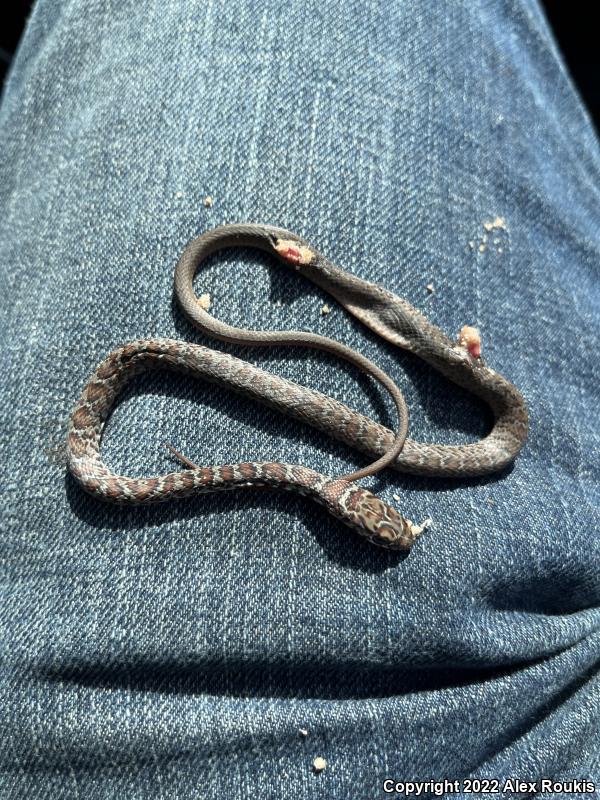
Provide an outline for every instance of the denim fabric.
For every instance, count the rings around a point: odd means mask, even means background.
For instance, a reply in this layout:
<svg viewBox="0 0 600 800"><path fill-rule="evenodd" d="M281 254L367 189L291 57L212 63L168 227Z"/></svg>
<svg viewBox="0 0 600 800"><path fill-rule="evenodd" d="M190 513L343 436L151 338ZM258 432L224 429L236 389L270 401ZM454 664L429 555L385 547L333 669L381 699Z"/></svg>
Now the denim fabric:
<svg viewBox="0 0 600 800"><path fill-rule="evenodd" d="M1 417L0 794L1 798L315 798L364 800L385 797L384 781L503 778L600 781L600 619L598 374L600 157L597 140L537 4L531 0L389 2L315 0L200 2L37 0L7 85L0 110ZM513 469L487 479L454 482L410 477L390 471L364 482L411 519L434 521L405 560L365 543L305 497L265 492L212 495L157 507L120 510L87 497L66 473L61 451L69 415L93 369L111 349L131 339L166 335L228 349L195 333L172 302L173 265L189 239L220 223L261 221L297 231L340 266L403 295L450 335L467 323L481 327L485 359L524 391L531 414L531 436ZM360 454L255 404L172 372L136 378L113 415L102 447L107 463L129 475L157 474L175 467L163 440L206 465L266 457L305 464L335 476L367 462ZM395 376L408 397L411 438L448 443L475 440L489 428L489 412L418 360L382 342L314 287L255 251L239 250L212 257L197 279L198 290L212 293L214 315L239 327L309 329L346 341ZM391 426L395 417L389 399L367 379L322 353L229 349L237 355L336 397ZM315 756L327 759L322 773L312 770Z"/></svg>

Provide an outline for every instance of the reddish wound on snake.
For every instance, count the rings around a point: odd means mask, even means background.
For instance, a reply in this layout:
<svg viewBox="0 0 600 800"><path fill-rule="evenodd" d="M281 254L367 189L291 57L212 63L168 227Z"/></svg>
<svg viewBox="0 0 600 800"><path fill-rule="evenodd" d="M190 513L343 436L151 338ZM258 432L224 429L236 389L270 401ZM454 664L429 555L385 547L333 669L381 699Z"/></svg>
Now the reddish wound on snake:
<svg viewBox="0 0 600 800"><path fill-rule="evenodd" d="M481 354L481 337L478 329L470 326L464 325L459 334L459 344L463 347L465 347L474 358L480 358Z"/></svg>
<svg viewBox="0 0 600 800"><path fill-rule="evenodd" d="M294 264L309 264L313 257L313 252L307 247L299 245L293 240L278 239L273 247L279 255L287 261Z"/></svg>

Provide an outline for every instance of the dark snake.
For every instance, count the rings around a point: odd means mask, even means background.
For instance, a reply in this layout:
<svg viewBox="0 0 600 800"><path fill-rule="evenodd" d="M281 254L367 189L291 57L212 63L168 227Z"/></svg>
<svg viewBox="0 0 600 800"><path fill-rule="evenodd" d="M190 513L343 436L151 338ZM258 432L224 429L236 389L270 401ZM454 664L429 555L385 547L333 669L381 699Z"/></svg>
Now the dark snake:
<svg viewBox="0 0 600 800"><path fill-rule="evenodd" d="M408 550L423 530L355 481L389 466L406 473L459 478L485 475L503 469L515 459L527 437L528 417L523 396L510 382L486 365L481 355L476 329L464 327L462 340L453 341L406 301L378 285L358 278L334 265L299 236L283 229L253 223L219 226L187 244L175 270L175 295L186 316L205 333L222 341L250 346L301 345L324 350L347 360L382 383L392 395L400 418L396 433L326 395L277 376L230 355L203 346L170 339L145 339L131 342L111 352L90 378L71 416L67 444L67 468L86 491L99 498L123 504L139 504L240 487L262 487L298 491L324 505L331 514L375 544L394 550ZM264 461L200 467L170 447L188 469L155 477L135 478L114 474L100 458L102 432L117 397L131 377L155 367L167 367L199 377L261 403L308 424L378 459L369 466L334 479L301 465ZM335 298L345 309L386 340L420 357L449 379L484 400L494 413L494 424L489 434L477 442L454 446L420 443L407 438L407 412L403 397L392 380L364 356L334 340L313 333L290 331L253 331L231 327L215 319L203 307L193 288L193 279L200 263L217 250L232 247L261 248L308 278Z"/></svg>

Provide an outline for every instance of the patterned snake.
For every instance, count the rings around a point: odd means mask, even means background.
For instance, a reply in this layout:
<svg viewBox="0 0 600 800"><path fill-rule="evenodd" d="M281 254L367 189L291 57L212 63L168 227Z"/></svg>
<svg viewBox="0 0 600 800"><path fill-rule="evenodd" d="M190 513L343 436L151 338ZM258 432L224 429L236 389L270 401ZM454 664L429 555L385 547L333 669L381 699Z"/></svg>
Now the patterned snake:
<svg viewBox="0 0 600 800"><path fill-rule="evenodd" d="M274 375L230 355L201 346L168 339L148 339L131 342L113 351L95 370L72 414L67 441L67 466L85 490L99 498L123 504L158 502L189 495L242 487L281 488L301 492L325 506L330 513L375 544L393 550L407 550L423 530L354 481L390 465L403 472L422 475L460 477L485 475L503 468L514 460L527 437L528 417L523 397L511 383L487 366L481 357L477 332L465 327L459 342L451 340L406 301L374 283L367 282L335 266L297 235L268 225L221 225L187 244L175 270L175 295L186 316L200 329L217 339L242 345L303 345L327 351L346 359L381 382L392 395L400 418L397 434L330 397ZM99 457L102 432L117 396L132 376L156 367L166 367L188 373L251 398L318 429L378 459L371 465L341 478L329 478L303 466L276 462L252 462L200 468L168 445L188 469L148 479L115 475ZM334 297L345 309L386 340L421 357L450 380L479 396L492 408L495 422L488 436L472 444L450 446L420 443L406 438L408 416L402 395L391 379L363 356L334 340L306 332L259 332L231 327L214 319L202 306L191 284L199 264L214 252L225 247L252 247L264 250L300 272Z"/></svg>

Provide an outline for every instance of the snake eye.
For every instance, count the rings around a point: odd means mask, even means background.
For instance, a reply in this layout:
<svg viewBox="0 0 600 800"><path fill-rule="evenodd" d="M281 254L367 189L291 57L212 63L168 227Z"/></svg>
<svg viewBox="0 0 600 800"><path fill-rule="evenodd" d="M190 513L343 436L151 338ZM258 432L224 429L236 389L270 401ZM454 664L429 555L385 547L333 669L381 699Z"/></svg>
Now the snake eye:
<svg viewBox="0 0 600 800"><path fill-rule="evenodd" d="M406 542L406 538L397 527L386 523L382 523L378 527L376 534L377 543L381 546L393 549L408 549L408 545Z"/></svg>

